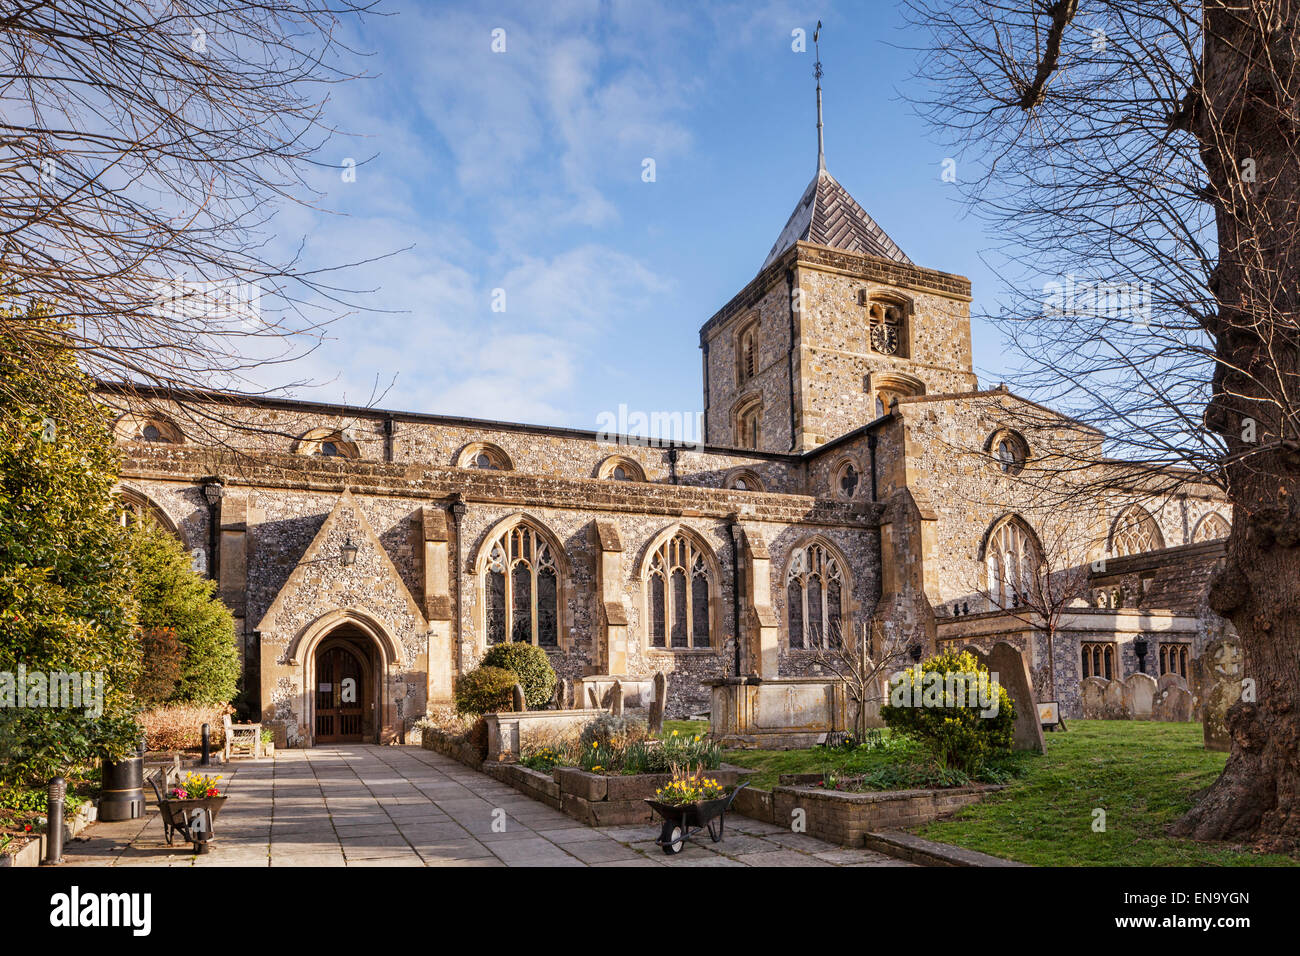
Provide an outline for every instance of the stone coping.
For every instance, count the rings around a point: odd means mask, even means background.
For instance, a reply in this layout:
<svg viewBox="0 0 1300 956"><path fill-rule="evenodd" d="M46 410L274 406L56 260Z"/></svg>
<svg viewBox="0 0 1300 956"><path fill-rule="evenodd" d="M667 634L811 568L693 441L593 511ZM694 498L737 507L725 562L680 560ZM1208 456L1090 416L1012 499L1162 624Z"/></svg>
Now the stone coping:
<svg viewBox="0 0 1300 956"><path fill-rule="evenodd" d="M808 835L848 847L864 847L869 833L910 828L944 817L980 800L987 794L1004 789L1004 785L981 785L955 788L854 792L822 789L806 785L778 785L769 792L744 793L735 806L737 811L753 818L782 827L799 824Z"/></svg>
<svg viewBox="0 0 1300 956"><path fill-rule="evenodd" d="M947 844L929 840L904 831L891 830L866 834L865 847L921 865L934 866L1023 867L1030 865Z"/></svg>

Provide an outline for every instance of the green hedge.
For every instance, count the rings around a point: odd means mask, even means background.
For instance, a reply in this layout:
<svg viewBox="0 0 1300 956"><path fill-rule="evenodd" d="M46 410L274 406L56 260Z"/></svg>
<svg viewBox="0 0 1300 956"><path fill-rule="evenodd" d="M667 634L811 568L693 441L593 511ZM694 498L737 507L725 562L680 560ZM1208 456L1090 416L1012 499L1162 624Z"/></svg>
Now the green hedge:
<svg viewBox="0 0 1300 956"><path fill-rule="evenodd" d="M524 689L526 704L530 710L543 709L553 700L557 677L546 652L542 648L526 643L514 642L499 644L491 647L481 662L485 666L497 667L513 672Z"/></svg>

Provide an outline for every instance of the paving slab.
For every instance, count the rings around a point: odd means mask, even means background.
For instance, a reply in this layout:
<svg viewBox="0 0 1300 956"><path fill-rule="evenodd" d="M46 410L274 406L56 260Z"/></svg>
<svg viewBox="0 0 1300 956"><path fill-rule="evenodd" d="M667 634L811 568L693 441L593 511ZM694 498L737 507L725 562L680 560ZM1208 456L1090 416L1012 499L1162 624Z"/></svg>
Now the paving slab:
<svg viewBox="0 0 1300 956"><path fill-rule="evenodd" d="M241 867L288 866L682 866L891 866L903 862L871 850L842 848L776 826L729 814L723 842L690 841L681 853L667 856L654 843L659 825L592 828L491 778L441 755L410 746L346 745L278 751L273 759L237 760L222 766L222 783L231 798L215 827L216 839L208 854L194 855L188 844L165 845L159 813L151 803L141 820L92 824L64 850L69 866Z"/></svg>

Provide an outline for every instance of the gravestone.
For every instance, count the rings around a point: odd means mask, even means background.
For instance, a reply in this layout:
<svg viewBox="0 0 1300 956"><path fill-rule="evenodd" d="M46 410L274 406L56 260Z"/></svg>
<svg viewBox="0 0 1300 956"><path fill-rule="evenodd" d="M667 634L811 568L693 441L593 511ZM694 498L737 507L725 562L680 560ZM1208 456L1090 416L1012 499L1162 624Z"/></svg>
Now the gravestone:
<svg viewBox="0 0 1300 956"><path fill-rule="evenodd" d="M1139 720L1148 720L1152 719L1157 686L1156 679L1145 673L1134 673L1124 680L1125 692L1128 712L1132 719Z"/></svg>
<svg viewBox="0 0 1300 956"><path fill-rule="evenodd" d="M1081 687L1081 699L1082 715L1084 719L1103 719L1106 715L1105 695L1106 689L1110 682L1100 677L1088 677L1083 680Z"/></svg>
<svg viewBox="0 0 1300 956"><path fill-rule="evenodd" d="M1201 658L1203 679L1202 685L1203 731L1205 749L1221 751L1230 751L1231 740L1226 721L1227 710L1240 700L1244 664L1240 646L1235 639L1225 638L1208 645Z"/></svg>
<svg viewBox="0 0 1300 956"><path fill-rule="evenodd" d="M1158 681L1153 711L1153 720L1183 722L1190 721L1192 716L1192 696L1184 678L1171 672L1161 676Z"/></svg>
<svg viewBox="0 0 1300 956"><path fill-rule="evenodd" d="M1046 751L1029 669L1022 654L1010 644L998 642L986 656L976 651L977 658L992 674L996 673L998 682L1006 690L1014 705L1015 717L1013 736L1013 747L1017 750Z"/></svg>
<svg viewBox="0 0 1300 956"><path fill-rule="evenodd" d="M1103 705L1103 719L1128 719L1131 715L1126 688L1122 681L1108 681L1104 692Z"/></svg>
<svg viewBox="0 0 1300 956"><path fill-rule="evenodd" d="M559 678L556 683L553 702L554 706L556 710L563 710L567 709L567 703L569 699L569 692L570 684L568 678Z"/></svg>
<svg viewBox="0 0 1300 956"><path fill-rule="evenodd" d="M622 716L624 712L624 693L622 681L615 681L613 687L611 694L611 703L610 712L615 716Z"/></svg>
<svg viewBox="0 0 1300 956"><path fill-rule="evenodd" d="M524 690L520 684L516 683L512 689L512 707L514 712L521 713L527 711L526 698Z"/></svg>
<svg viewBox="0 0 1300 956"><path fill-rule="evenodd" d="M654 689L654 696L649 709L649 731L656 735L662 732L666 697L666 675L660 671L655 674L653 683Z"/></svg>

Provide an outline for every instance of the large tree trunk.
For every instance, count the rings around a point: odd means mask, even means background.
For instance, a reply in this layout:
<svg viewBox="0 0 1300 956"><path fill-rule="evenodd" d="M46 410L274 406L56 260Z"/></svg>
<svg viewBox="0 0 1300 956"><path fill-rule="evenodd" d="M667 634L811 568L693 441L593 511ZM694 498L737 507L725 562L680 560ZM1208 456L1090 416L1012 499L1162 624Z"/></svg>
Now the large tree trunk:
<svg viewBox="0 0 1300 956"><path fill-rule="evenodd" d="M1234 518L1225 565L1211 589L1211 606L1234 624L1244 651L1244 676L1255 683L1255 702L1242 700L1227 712L1232 750L1223 774L1172 830L1175 835L1251 842L1262 850L1295 851L1300 845L1300 435L1295 418L1300 403L1300 291L1296 230L1300 215L1300 120L1297 57L1300 29L1297 0L1249 0L1230 10L1223 0L1206 0L1202 84L1189 98L1184 120L1199 140L1216 205L1220 258L1211 283L1220 311L1207 323L1221 363L1206 421L1226 437L1229 454L1225 469Z"/></svg>

